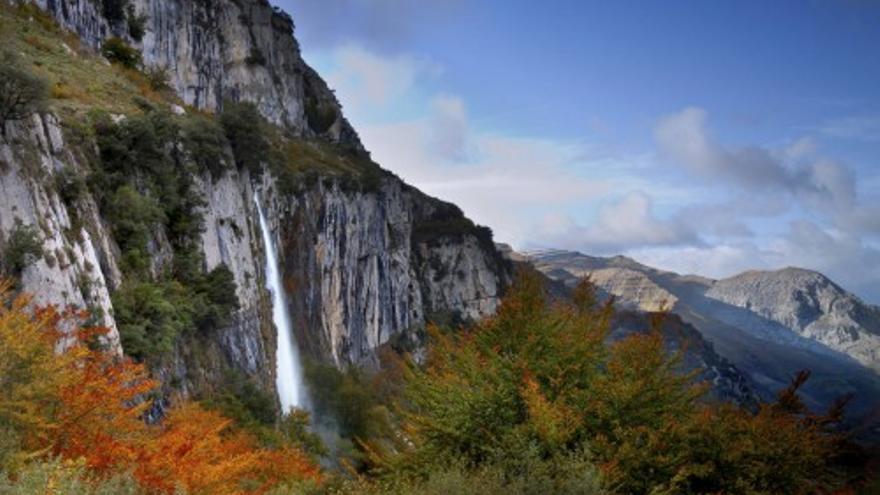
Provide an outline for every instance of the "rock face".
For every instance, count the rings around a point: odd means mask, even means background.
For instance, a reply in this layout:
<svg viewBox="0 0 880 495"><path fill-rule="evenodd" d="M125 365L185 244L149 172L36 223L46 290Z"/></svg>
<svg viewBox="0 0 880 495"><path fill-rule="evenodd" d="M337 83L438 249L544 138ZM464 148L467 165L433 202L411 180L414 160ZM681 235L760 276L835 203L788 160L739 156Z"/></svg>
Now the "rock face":
<svg viewBox="0 0 880 495"><path fill-rule="evenodd" d="M880 311L865 304L820 273L796 268L787 268L779 271L752 271L718 281L705 293L707 297L747 310L792 330L809 339L814 340L854 358L861 363L876 370L880 370Z"/></svg>
<svg viewBox="0 0 880 495"><path fill-rule="evenodd" d="M254 102L267 119L303 137L320 137L360 150L362 146L355 132L344 118L335 96L322 79L301 58L299 46L293 35L294 26L291 17L264 0L214 1L182 0L135 0L131 2L137 14L146 16L145 34L140 42L130 38L125 20L110 22L103 16L101 6L105 2L86 0L37 0L40 6L54 15L61 25L79 34L84 42L96 49L109 36L120 36L142 51L145 65L167 72L170 84L185 103L201 109L217 110L226 99Z"/></svg>
<svg viewBox="0 0 880 495"><path fill-rule="evenodd" d="M279 254L289 308L300 347L314 357L338 364L371 362L375 348L397 334L419 326L435 313L451 313L464 318L479 318L493 313L511 271L491 242L491 234L467 221L456 207L427 196L385 172L369 187L353 187L333 174L282 188L268 166L259 177L235 166L217 178L207 172L191 177L193 191L205 203L197 208L205 223L199 244L206 271L225 263L233 275L240 308L226 325L206 335L187 337L155 371L183 394L197 394L222 384L229 369L249 375L269 389L274 388L275 333L264 278L264 257L254 200L255 194L262 203ZM261 0L132 0L135 11L147 15L146 32L140 47L147 66L167 69L170 83L184 102L203 109L217 109L226 98L254 102L265 118L283 128L287 136L333 144L336 149L366 157L355 131L348 125L332 92L300 56L290 17ZM38 225L45 255L23 270L22 289L39 295L39 303L72 304L97 310L111 330L112 346L120 350L110 294L124 282L118 245L88 190L73 204L62 201L53 177L65 169L87 172L97 149L94 140L71 146L56 118L50 115L7 125L0 146L0 241L6 240L17 224ZM111 23L103 16L99 0L41 0L39 5L93 48L110 36L127 36L122 22ZM166 231L157 227L147 242L150 270L154 275L169 265L175 254ZM174 151L185 157L190 151L182 148ZM455 227L433 230L438 223Z"/></svg>
<svg viewBox="0 0 880 495"><path fill-rule="evenodd" d="M100 322L109 327L108 342L116 351L120 350L109 291L119 283L120 275L114 251L115 245L99 216L97 206L88 198L83 199L77 218L69 212L50 179L61 169L81 169L85 166L80 157L67 147L59 124L50 114L15 123L7 123L5 137L0 138L0 243L7 244L12 233L21 227L36 227L38 236L42 239L42 255L26 266L20 276L23 288L34 294L34 305L74 306L90 309Z"/></svg>
<svg viewBox="0 0 880 495"><path fill-rule="evenodd" d="M590 276L603 292L615 296L622 307L651 311L663 300L686 323L693 325L721 356L732 363L762 389L772 392L785 387L795 372L807 368L813 375L802 390L809 404L817 408L824 407L843 394L855 394L850 410L854 416L866 415L879 433L875 411L880 397L879 353L880 313L876 308L866 305L819 273L792 268L771 272L749 272L722 280L662 271L621 256L602 258L569 251L549 250L527 253L527 257L535 267L553 279L572 286L585 276Z"/></svg>

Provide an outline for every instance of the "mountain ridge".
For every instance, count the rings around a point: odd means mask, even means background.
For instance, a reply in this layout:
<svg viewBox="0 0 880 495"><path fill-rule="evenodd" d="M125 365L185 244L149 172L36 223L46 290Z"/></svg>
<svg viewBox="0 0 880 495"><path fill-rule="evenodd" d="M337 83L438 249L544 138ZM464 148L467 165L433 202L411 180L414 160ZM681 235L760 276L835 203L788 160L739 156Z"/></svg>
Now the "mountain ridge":
<svg viewBox="0 0 880 495"><path fill-rule="evenodd" d="M623 256L602 258L571 251L547 249L523 253L526 259L547 276L571 286L587 276L622 307L655 312L663 302L669 303L667 308L698 329L723 358L728 359L757 383L771 391L783 389L797 370L810 369L814 375L803 390L811 407L826 407L840 395L855 394L854 415L873 415L880 392L880 365L876 358L879 345L875 343L878 327L873 326L879 311L848 293L819 272L793 267L773 271L755 270L718 280L696 275L683 275L653 268ZM766 291L775 292L777 299L767 299ZM862 321L869 326L852 328ZM801 285L807 282L815 284L805 288Z"/></svg>

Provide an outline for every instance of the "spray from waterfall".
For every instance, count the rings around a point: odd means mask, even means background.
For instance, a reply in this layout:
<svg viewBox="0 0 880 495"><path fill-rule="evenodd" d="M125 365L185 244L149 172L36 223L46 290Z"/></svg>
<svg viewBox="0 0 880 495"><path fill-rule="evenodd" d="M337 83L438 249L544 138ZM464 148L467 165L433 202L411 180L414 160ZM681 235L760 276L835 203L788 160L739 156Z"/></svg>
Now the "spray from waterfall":
<svg viewBox="0 0 880 495"><path fill-rule="evenodd" d="M273 321L277 331L276 370L276 386L283 412L287 413L294 407L304 408L306 404L306 396L303 384L303 377L297 345L293 335L277 261L277 253L261 205L255 193L254 199L259 217L266 262L265 271L266 288L270 291L272 298Z"/></svg>

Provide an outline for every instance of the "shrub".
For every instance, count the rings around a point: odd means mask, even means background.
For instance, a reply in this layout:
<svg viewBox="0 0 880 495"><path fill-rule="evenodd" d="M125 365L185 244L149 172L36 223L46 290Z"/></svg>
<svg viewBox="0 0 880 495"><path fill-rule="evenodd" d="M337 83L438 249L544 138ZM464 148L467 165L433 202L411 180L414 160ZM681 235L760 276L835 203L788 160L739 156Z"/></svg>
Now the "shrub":
<svg viewBox="0 0 880 495"><path fill-rule="evenodd" d="M147 16L142 14L138 15L135 10L133 5L129 3L125 6L127 26L129 34L134 40L138 42L142 41L145 31L145 27L147 19Z"/></svg>
<svg viewBox="0 0 880 495"><path fill-rule="evenodd" d="M259 173L261 164L269 159L270 146L265 134L265 121L253 103L226 101L224 105L220 120L233 151L236 163L240 167L248 170L252 173Z"/></svg>
<svg viewBox="0 0 880 495"><path fill-rule="evenodd" d="M24 62L17 56L10 52L4 50L0 55L0 132L4 127L5 122L19 120L43 109L48 98L49 86L46 80L25 67Z"/></svg>
<svg viewBox="0 0 880 495"><path fill-rule="evenodd" d="M237 295L237 287L232 273L225 264L221 264L198 280L192 286L196 325L203 331L209 331L228 324L232 313L240 307Z"/></svg>
<svg viewBox="0 0 880 495"><path fill-rule="evenodd" d="M25 225L18 223L10 232L2 253L3 255L3 263L6 273L10 275L20 275L22 271L43 256L42 242L40 236L39 231L35 225Z"/></svg>
<svg viewBox="0 0 880 495"><path fill-rule="evenodd" d="M231 164L227 151L228 142L223 128L216 119L195 115L187 118L183 128L183 136L186 144L186 148L194 161L200 169L208 171L215 180L220 178Z"/></svg>
<svg viewBox="0 0 880 495"><path fill-rule="evenodd" d="M122 474L113 476L108 479L97 479L94 474L89 472L84 462L78 461L63 460L59 458L31 462L25 468L11 476L0 473L0 495L44 495L50 493L54 495L135 495L143 493L134 478L128 474Z"/></svg>
<svg viewBox="0 0 880 495"><path fill-rule="evenodd" d="M116 239L130 269L141 274L145 268L146 246L153 228L165 219L163 211L155 199L141 194L132 187L125 184L116 190L109 200L106 214Z"/></svg>
<svg viewBox="0 0 880 495"><path fill-rule="evenodd" d="M112 25L117 24L125 20L127 9L129 5L129 0L101 0L102 12L107 21Z"/></svg>
<svg viewBox="0 0 880 495"><path fill-rule="evenodd" d="M144 71L144 75L150 87L154 91L165 91L170 89L170 77L167 68L161 67L151 67L153 68L148 68Z"/></svg>
<svg viewBox="0 0 880 495"><path fill-rule="evenodd" d="M116 125L108 117L96 120L95 127L102 165L94 174L90 183L112 226L119 222L121 228L130 228L134 241L123 243L135 247L143 245L152 223L162 225L175 252L174 271L188 281L194 278L202 269L196 242L203 228L203 218L199 209L204 203L193 187L193 170L178 151L182 133L178 120L165 112L153 110L141 116L130 117ZM128 200L135 208L130 212L119 213L113 210L120 200ZM116 193L121 190L127 194L121 198L107 197L107 191ZM134 213L140 219L135 222L126 222ZM132 263L133 268L142 267L143 263ZM129 184L138 184L137 191Z"/></svg>
<svg viewBox="0 0 880 495"><path fill-rule="evenodd" d="M379 472L391 481L426 478L458 461L471 472L499 468L502 479L531 482L530 461L521 454L532 450L538 459L564 459L583 451L585 462L596 467L605 488L617 493L689 494L694 493L799 493L830 492L840 488L842 479L836 469L843 438L833 429L841 417L839 408L824 415L813 415L796 396L805 377L801 376L772 404L765 404L756 412L702 401L706 387L679 372L680 354L668 354L660 326L608 343L612 306L596 307L594 288L582 284L569 304L548 305L544 298L542 281L535 275L524 275L503 302L497 315L462 334L445 334L434 328L425 368L408 361L397 373L403 378L404 394L398 403L405 439L387 438L369 443L366 449ZM548 484L538 492L554 493L571 473L554 471L551 464Z"/></svg>
<svg viewBox="0 0 880 495"><path fill-rule="evenodd" d="M140 51L130 46L122 39L118 37L111 37L104 41L101 47L101 52L104 57L111 62L120 64L122 66L131 69L138 69L142 64L142 56Z"/></svg>
<svg viewBox="0 0 880 495"><path fill-rule="evenodd" d="M171 351L179 335L192 326L193 316L189 298L184 287L174 282L159 283L143 282L130 282L125 284L112 295L114 312L123 348L128 355L140 361L153 361L159 359Z"/></svg>
<svg viewBox="0 0 880 495"><path fill-rule="evenodd" d="M336 121L338 117L337 110L331 102L322 101L315 97L311 97L306 100L305 114L310 127L317 133L321 134L327 131Z"/></svg>
<svg viewBox="0 0 880 495"><path fill-rule="evenodd" d="M254 382L241 372L229 371L225 374L222 390L211 395L205 402L206 407L218 410L225 416L235 420L239 426L253 429L262 426L273 426L276 419L276 410L275 397L257 386Z"/></svg>
<svg viewBox="0 0 880 495"><path fill-rule="evenodd" d="M55 186L61 200L68 208L72 208L78 202L87 194L88 189L84 178L74 167L65 167L55 173Z"/></svg>

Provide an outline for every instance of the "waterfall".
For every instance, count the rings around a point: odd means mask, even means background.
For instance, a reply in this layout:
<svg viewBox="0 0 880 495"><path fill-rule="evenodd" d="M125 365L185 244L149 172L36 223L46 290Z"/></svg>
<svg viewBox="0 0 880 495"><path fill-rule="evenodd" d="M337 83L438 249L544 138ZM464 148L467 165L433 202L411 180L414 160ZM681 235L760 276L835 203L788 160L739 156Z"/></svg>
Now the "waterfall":
<svg viewBox="0 0 880 495"><path fill-rule="evenodd" d="M263 210L256 194L254 199L259 217L266 262L265 271L266 287L272 295L272 307L273 321L277 331L276 368L276 386L283 412L287 413L294 407L305 407L305 392L302 379L302 371L299 358L297 345L293 335L277 261L277 254Z"/></svg>

